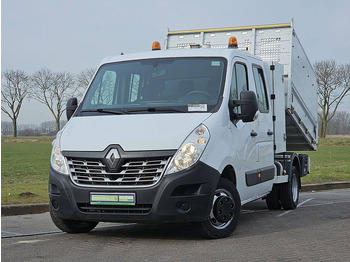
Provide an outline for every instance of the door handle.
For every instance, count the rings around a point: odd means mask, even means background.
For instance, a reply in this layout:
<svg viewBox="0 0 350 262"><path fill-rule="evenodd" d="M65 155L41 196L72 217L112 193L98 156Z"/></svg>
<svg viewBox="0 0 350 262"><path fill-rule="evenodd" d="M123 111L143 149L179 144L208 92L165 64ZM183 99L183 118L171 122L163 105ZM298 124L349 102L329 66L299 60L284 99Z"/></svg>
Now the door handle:
<svg viewBox="0 0 350 262"><path fill-rule="evenodd" d="M253 137L256 137L257 136L257 132L256 132L253 130L250 135Z"/></svg>
<svg viewBox="0 0 350 262"><path fill-rule="evenodd" d="M267 134L268 136L272 136L273 135L273 131L269 130L268 129Z"/></svg>

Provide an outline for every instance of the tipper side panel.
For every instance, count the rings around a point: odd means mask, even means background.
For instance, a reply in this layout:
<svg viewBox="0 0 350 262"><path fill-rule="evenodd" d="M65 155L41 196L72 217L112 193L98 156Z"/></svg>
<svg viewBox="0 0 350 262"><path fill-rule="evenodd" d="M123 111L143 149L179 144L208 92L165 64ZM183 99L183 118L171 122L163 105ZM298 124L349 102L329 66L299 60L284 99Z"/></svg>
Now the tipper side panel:
<svg viewBox="0 0 350 262"><path fill-rule="evenodd" d="M295 33L292 32L291 70L289 75L287 84L288 92L286 107L286 112L287 150L291 151L306 150L316 150L317 148L318 133L317 122L317 97L317 83L315 74L311 65Z"/></svg>

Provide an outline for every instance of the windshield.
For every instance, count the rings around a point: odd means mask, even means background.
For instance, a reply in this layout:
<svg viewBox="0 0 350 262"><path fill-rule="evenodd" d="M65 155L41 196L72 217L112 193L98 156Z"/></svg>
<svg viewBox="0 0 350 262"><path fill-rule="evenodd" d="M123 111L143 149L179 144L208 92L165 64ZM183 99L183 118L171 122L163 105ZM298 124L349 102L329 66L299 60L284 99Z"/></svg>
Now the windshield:
<svg viewBox="0 0 350 262"><path fill-rule="evenodd" d="M81 109L81 113L112 113L116 114L135 113L174 112L174 113L185 112L210 112L215 110L221 101L222 91L224 84L226 64L226 59L213 57L202 57L198 58L172 58L152 59L121 62L106 64L101 67L95 77L84 99Z"/></svg>

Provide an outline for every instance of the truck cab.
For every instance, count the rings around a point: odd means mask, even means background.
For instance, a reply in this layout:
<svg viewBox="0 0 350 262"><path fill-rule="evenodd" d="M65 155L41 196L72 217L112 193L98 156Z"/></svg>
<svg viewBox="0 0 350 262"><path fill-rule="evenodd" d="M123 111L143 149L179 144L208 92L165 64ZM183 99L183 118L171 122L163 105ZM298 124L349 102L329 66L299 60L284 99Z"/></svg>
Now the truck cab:
<svg viewBox="0 0 350 262"><path fill-rule="evenodd" d="M240 50L233 44L227 48L192 48L177 50L155 50L151 52L110 57L102 62L79 105L76 99L68 100L67 115L69 121L53 142L49 180L50 214L57 227L68 233L89 232L100 222L195 222L206 237L217 238L229 236L237 227L242 205L260 198L265 198L270 209L294 209L298 203L300 177L308 173L308 156L295 153L286 153L285 96L283 77L283 65L265 62L259 57ZM276 115L281 115L280 122L276 122ZM282 123L282 128L276 128L276 124Z"/></svg>

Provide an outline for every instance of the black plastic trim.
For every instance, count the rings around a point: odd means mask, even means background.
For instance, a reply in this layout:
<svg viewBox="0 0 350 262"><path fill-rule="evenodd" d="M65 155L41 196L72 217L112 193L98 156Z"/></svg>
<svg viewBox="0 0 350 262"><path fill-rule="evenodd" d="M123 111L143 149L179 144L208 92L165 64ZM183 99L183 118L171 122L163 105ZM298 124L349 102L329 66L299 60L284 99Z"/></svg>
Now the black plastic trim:
<svg viewBox="0 0 350 262"><path fill-rule="evenodd" d="M146 151L124 151L124 149L119 145L110 145L107 147L102 151L62 151L62 154L66 157L87 158L101 158L99 159L105 158L108 153L111 149L117 149L119 154L121 158L135 158L154 157L171 156L175 154L177 150L168 150Z"/></svg>
<svg viewBox="0 0 350 262"><path fill-rule="evenodd" d="M252 186L268 181L273 179L275 175L275 166L273 165L271 166L266 167L259 169L253 170L245 173L246 181L246 185L248 186Z"/></svg>

